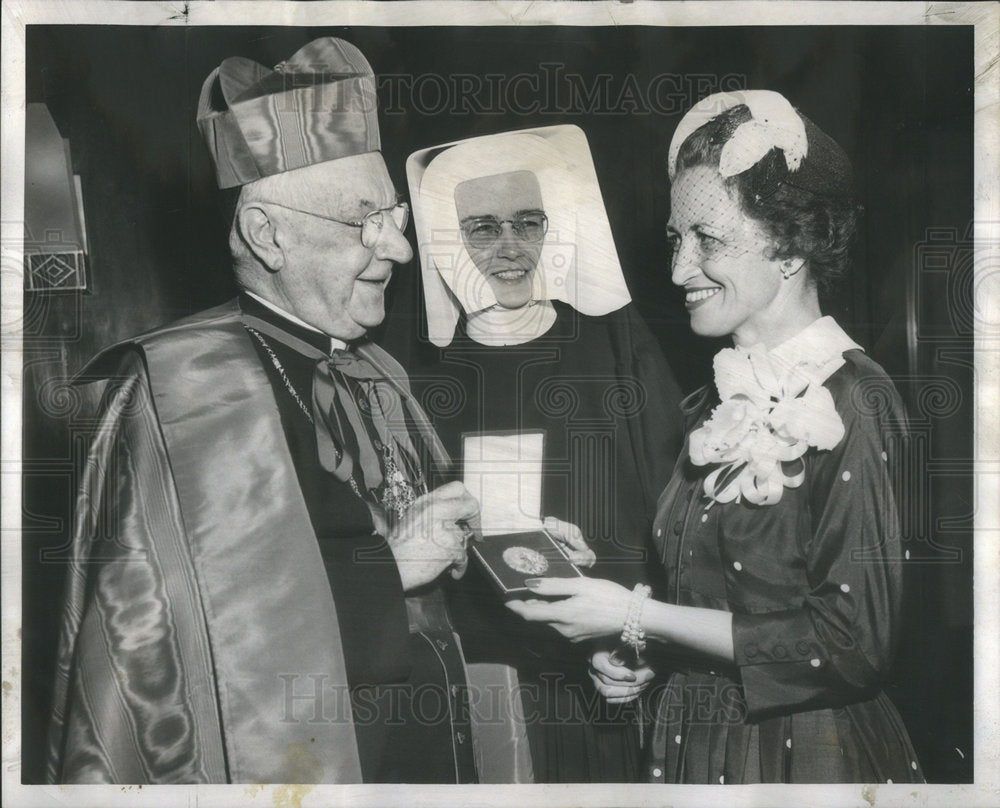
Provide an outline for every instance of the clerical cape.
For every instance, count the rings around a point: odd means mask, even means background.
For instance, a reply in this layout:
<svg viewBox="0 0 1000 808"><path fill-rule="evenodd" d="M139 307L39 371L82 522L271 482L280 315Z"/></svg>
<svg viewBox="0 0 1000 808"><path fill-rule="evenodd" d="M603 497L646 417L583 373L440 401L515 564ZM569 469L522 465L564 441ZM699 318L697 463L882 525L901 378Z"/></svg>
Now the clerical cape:
<svg viewBox="0 0 1000 808"><path fill-rule="evenodd" d="M270 383L233 302L105 350L80 375L81 388L95 406L91 450L80 487L49 741L48 779L53 782L219 783L224 782L360 782L364 779L337 608ZM452 743L471 743L453 716L464 680L456 641L442 612L426 605L409 611L409 631L420 632L439 656L454 703L448 706ZM455 762L455 781L466 779Z"/></svg>

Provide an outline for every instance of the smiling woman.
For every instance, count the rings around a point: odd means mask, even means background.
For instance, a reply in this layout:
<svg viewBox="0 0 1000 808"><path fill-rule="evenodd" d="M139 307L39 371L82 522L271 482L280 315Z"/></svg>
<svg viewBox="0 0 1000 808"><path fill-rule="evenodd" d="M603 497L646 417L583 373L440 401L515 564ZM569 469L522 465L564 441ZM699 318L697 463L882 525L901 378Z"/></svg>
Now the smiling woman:
<svg viewBox="0 0 1000 808"><path fill-rule="evenodd" d="M739 103L706 123L702 112L692 117L704 125L672 144L671 219L667 229L672 252L672 282L683 287L693 332L703 336L733 335L735 344L749 346L762 342L772 347L791 337L820 316L817 292L829 292L847 272L860 209L854 196L847 159L840 147L805 117L798 128L789 118L779 123L782 108L771 98L764 123L755 120L748 106ZM786 144L792 156L786 166L784 150L770 147L770 140L757 144L747 132L759 135L766 124L772 124L769 136ZM817 164L827 169L823 177Z"/></svg>
<svg viewBox="0 0 1000 808"><path fill-rule="evenodd" d="M531 171L518 171L464 181L455 188L455 202L465 245L476 267L486 279L499 305L507 309L517 309L531 301L532 279L540 255L547 222L543 209L541 192L537 178Z"/></svg>
<svg viewBox="0 0 1000 808"><path fill-rule="evenodd" d="M541 512L579 525L597 556L596 573L633 585L657 573L647 562L645 543L658 494L666 480L679 443L678 388L656 342L630 302L586 138L576 126L558 126L475 138L424 150L409 157L408 172L419 246L430 346L423 352L412 338L399 347L418 395L425 396L442 441L458 459L464 432L545 430ZM529 627L506 610L483 571L474 569L450 592L474 687L482 782L623 782L639 776L639 732L635 705L605 707L596 702L586 674L587 655L545 627ZM512 694L513 705L495 705L497 693ZM524 714L523 726L510 717Z"/></svg>
<svg viewBox="0 0 1000 808"><path fill-rule="evenodd" d="M802 294L789 295L790 287L782 285L782 262L772 257L771 242L761 226L743 213L739 202L730 195L715 169L699 166L680 174L672 189L672 215L668 230L672 252L672 282L685 288L685 305L691 316L691 329L701 336L718 337L733 334L737 344L754 345L778 324L794 332L800 329L781 315L783 309L796 310L792 303L800 305L807 302ZM819 316L817 303L802 310L807 323Z"/></svg>
<svg viewBox="0 0 1000 808"><path fill-rule="evenodd" d="M649 639L666 645L668 679L660 697L644 780L691 783L814 782L919 782L923 776L905 728L883 688L888 677L901 620L902 537L891 483L899 462L893 451L906 428L902 404L889 378L830 317L820 317L817 288L845 270L856 210L847 157L837 145L775 92L751 91L707 97L682 119L670 148L672 273L674 283L683 287L693 330L703 336L732 335L735 345L715 356L715 384L691 394L682 404L689 429L687 447L658 503L653 535L668 582L652 601L649 589L598 580L537 578L526 584L541 596L560 600L509 601L508 606L527 620L547 622L573 641L619 636L641 659ZM595 663L594 682L610 702L635 697L648 680L648 670ZM881 407L865 410L854 403L879 388Z"/></svg>

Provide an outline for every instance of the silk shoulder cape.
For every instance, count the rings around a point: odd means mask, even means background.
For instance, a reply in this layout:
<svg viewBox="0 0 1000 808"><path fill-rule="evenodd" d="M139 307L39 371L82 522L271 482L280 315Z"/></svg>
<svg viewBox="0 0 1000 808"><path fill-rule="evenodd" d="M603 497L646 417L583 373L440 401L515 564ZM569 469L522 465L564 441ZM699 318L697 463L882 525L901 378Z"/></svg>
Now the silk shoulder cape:
<svg viewBox="0 0 1000 808"><path fill-rule="evenodd" d="M103 351L77 379L96 409L91 450L79 493L66 609L62 621L47 774L51 782L193 783L198 782L361 782L336 610L268 380L253 351L235 303L229 303Z"/></svg>

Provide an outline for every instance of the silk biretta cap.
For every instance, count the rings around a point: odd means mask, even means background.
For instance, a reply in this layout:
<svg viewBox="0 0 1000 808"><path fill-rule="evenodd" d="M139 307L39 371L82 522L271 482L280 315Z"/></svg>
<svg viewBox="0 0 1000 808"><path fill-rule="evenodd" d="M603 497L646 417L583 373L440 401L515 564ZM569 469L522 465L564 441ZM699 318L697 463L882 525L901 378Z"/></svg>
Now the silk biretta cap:
<svg viewBox="0 0 1000 808"><path fill-rule="evenodd" d="M532 171L539 183L543 206L549 225L533 280L533 301L561 300L586 315L602 315L621 308L631 300L620 265L587 139L581 128L571 125L559 125L471 138L417 151L408 158L406 167L418 243L430 341L439 346L450 345L461 311L469 315L491 308L497 301L487 281L475 266L463 242L454 193L461 182L516 171Z"/></svg>
<svg viewBox="0 0 1000 808"><path fill-rule="evenodd" d="M775 180L789 183L820 196L845 197L853 194L853 173L849 158L837 142L796 109L779 93L762 89L712 94L701 100L683 116L672 138L668 155L668 172L671 180L675 178L680 148L689 136L727 110L743 104L750 110L751 120L742 123L729 133L720 155L719 173L725 177L735 176L753 167L775 147L783 152L788 174Z"/></svg>
<svg viewBox="0 0 1000 808"><path fill-rule="evenodd" d="M219 189L233 188L269 176L331 160L380 150L375 79L367 59L354 45L336 38L326 37L312 41L272 70L244 57L229 57L204 80L196 119L213 159Z"/></svg>

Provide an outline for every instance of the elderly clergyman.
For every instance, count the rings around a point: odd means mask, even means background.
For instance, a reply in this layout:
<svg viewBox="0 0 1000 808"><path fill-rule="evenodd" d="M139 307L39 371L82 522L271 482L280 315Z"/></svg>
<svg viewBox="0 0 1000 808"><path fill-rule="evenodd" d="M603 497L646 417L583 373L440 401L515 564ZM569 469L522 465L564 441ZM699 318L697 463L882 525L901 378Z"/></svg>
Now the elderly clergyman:
<svg viewBox="0 0 1000 808"><path fill-rule="evenodd" d="M234 204L230 239L239 299L104 350L81 374L80 383L100 406L81 492L50 739L49 777L55 782L475 782L463 662L435 581L448 570L460 575L479 506L458 482L427 493L424 471L447 460L400 367L364 335L384 317L383 296L394 266L412 258L404 230L409 209L399 201L379 151L374 76L364 56L347 42L323 37L271 70L245 58L227 58L204 84L197 118L214 162L219 186Z"/></svg>

